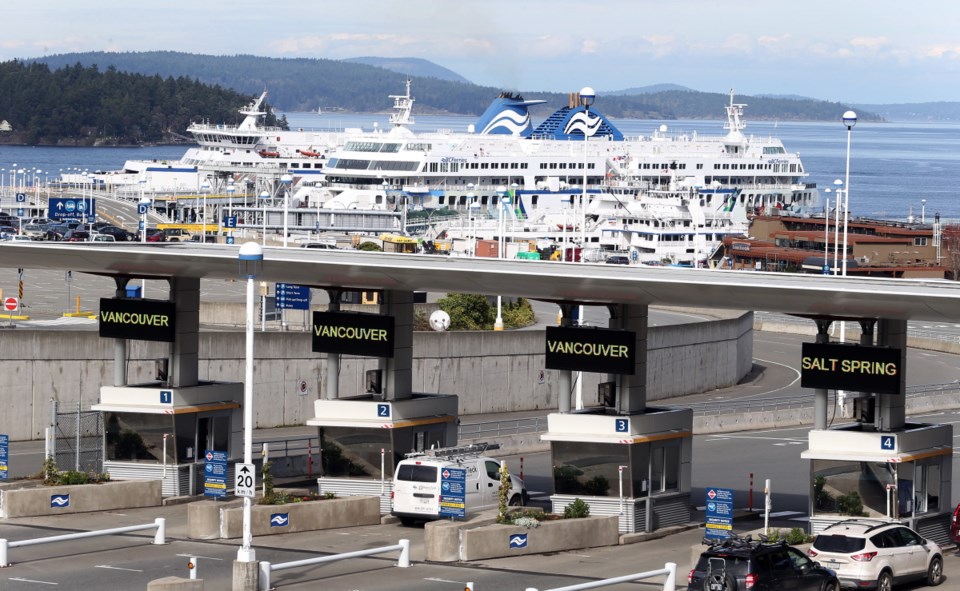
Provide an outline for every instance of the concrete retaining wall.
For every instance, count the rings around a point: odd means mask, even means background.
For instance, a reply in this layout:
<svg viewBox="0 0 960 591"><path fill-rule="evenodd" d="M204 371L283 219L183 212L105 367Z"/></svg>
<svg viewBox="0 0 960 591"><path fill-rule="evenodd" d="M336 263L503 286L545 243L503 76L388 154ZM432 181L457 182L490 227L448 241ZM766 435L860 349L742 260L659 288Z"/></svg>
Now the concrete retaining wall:
<svg viewBox="0 0 960 591"><path fill-rule="evenodd" d="M255 505L251 507L251 530L253 535L257 536L379 524L381 519L378 497L355 496L277 505ZM190 504L188 508L188 537L195 539L242 538L243 518L241 500L227 502L201 501ZM272 524L271 519L274 514L287 514L287 525Z"/></svg>
<svg viewBox="0 0 960 591"><path fill-rule="evenodd" d="M161 502L161 480L139 480L137 481L116 481L97 484L61 486L42 486L0 491L0 518L53 515L159 506ZM55 506L51 497L69 495L69 504L65 506Z"/></svg>
<svg viewBox="0 0 960 591"><path fill-rule="evenodd" d="M530 554L537 554L619 544L618 516L595 516L579 519L564 519L541 522L538 528L528 529L518 526L495 524L495 513L493 518L487 516L466 522L435 522L426 524L424 539L426 560L442 562L467 561ZM510 545L510 537L515 534L527 534L527 545L523 549Z"/></svg>
<svg viewBox="0 0 960 591"><path fill-rule="evenodd" d="M414 391L459 395L460 415L528 410L552 411L560 407L555 392L556 372L543 369L544 331L414 333ZM51 398L66 405L97 403L101 385L113 385L114 340L101 338L93 330L47 331L19 329L6 332L0 343L0 396L6 412L5 429L11 440L41 439L49 423ZM677 395L731 386L750 370L752 359L752 313L720 321L650 328L648 335L648 399L654 401ZM254 428L268 428L303 424L313 416L313 403L320 395L326 372L326 357L312 352L309 332L258 332L255 336L255 396L269 403L255 405ZM241 332L203 331L199 343L199 377L211 380L238 381L244 373L245 335ZM127 383L141 383L155 378L155 359L168 356L170 344L128 340ZM343 357L341 365L340 396L349 396L363 392L364 370L376 368L377 359ZM585 374L584 399L595 396L597 382L607 379L601 374Z"/></svg>

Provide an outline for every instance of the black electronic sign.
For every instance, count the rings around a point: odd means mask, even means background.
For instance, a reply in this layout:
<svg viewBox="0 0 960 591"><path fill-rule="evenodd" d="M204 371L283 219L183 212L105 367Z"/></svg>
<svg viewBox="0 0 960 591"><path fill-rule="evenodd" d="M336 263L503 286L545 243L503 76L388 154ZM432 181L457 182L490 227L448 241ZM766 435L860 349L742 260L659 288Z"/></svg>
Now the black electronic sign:
<svg viewBox="0 0 960 591"><path fill-rule="evenodd" d="M554 369L619 374L635 374L636 337L634 332L613 329L557 327L547 326L546 332L545 368Z"/></svg>
<svg viewBox="0 0 960 591"><path fill-rule="evenodd" d="M169 301L142 299L121 299L101 298L99 316L99 333L100 337L150 341L175 342L175 304Z"/></svg>
<svg viewBox="0 0 960 591"><path fill-rule="evenodd" d="M834 389L886 394L901 394L902 368L901 349L869 346L821 343L803 343L802 348L801 375L801 387L808 388Z"/></svg>
<svg viewBox="0 0 960 591"><path fill-rule="evenodd" d="M395 324L394 317L372 314L340 312L313 312L312 352L347 354L351 355L392 358L394 354L394 342Z"/></svg>

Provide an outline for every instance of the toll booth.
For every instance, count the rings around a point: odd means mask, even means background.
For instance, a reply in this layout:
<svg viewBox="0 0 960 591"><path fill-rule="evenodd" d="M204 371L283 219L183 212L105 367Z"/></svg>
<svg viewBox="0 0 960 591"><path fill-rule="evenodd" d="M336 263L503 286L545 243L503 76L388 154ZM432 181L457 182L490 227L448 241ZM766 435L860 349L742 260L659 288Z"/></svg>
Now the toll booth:
<svg viewBox="0 0 960 591"><path fill-rule="evenodd" d="M619 530L623 533L654 530L691 521L690 508L693 410L676 408L647 407L643 414L619 415L608 409L592 409L548 416L548 431L541 438L550 443L555 493L550 497L553 513L563 513L565 507L578 498L588 503L592 515L619 515Z"/></svg>
<svg viewBox="0 0 960 591"><path fill-rule="evenodd" d="M816 534L833 523L858 516L903 522L924 537L943 543L948 542L951 507L952 425L906 423L902 429L884 432L877 431L870 425L858 422L831 429L810 431L809 448L800 455L810 461L810 533Z"/></svg>
<svg viewBox="0 0 960 591"><path fill-rule="evenodd" d="M315 401L315 417L307 420L305 424L319 427L320 451L320 474L318 486L320 493L331 492L340 496L361 495L380 496L381 514L390 514L392 483L396 464L408 453L451 446L457 444L457 422L458 398L454 395L413 394L411 398L396 400L385 400L379 393L357 397Z"/></svg>
<svg viewBox="0 0 960 591"><path fill-rule="evenodd" d="M242 454L242 415L243 385L238 383L203 382L191 387L167 387L161 382L136 385L100 387L100 402L90 408L104 413L104 456L103 469L114 479L162 479L162 496L187 496L204 493L204 451L209 450L226 451L228 460L227 486L233 482L233 464Z"/></svg>

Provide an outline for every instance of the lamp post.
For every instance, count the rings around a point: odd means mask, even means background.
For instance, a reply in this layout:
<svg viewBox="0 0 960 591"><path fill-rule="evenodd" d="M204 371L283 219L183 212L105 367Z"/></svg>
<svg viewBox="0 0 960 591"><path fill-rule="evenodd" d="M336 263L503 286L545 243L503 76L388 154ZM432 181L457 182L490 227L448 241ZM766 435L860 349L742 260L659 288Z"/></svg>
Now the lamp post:
<svg viewBox="0 0 960 591"><path fill-rule="evenodd" d="M847 129L846 165L845 169L844 192L844 223L843 246L844 257L842 263L842 275L846 277L847 271L847 259L848 227L849 213L848 209L849 201L849 183L851 143L852 129L856 123L857 117L855 111L848 111L843 114L843 123Z"/></svg>
<svg viewBox="0 0 960 591"><path fill-rule="evenodd" d="M925 207L926 199L921 199L921 223L925 223Z"/></svg>
<svg viewBox="0 0 960 591"><path fill-rule="evenodd" d="M590 114L589 109L596 97L594 89L590 87L583 87L580 92L579 100L584 109L586 119L583 130L584 140L584 159L583 163L584 167L581 203L581 262L585 262L586 228L586 209L587 193L588 171L588 157L587 146ZM582 320L582 305L579 313Z"/></svg>
<svg viewBox="0 0 960 591"><path fill-rule="evenodd" d="M252 464L253 380L254 301L255 278L262 268L263 258L263 248L255 242L245 242L239 250L239 275L247 279L246 293L245 356L245 370L243 408L243 416L244 434L243 438L244 454L244 464ZM237 556L238 562L256 562L255 551L252 547L251 512L252 498L244 496L243 501L243 534L242 543Z"/></svg>
<svg viewBox="0 0 960 591"><path fill-rule="evenodd" d="M205 180L200 187L202 195L202 227L201 242L205 244L206 242L206 221L207 195L209 192L211 187L209 183Z"/></svg>
<svg viewBox="0 0 960 591"><path fill-rule="evenodd" d="M289 193L289 189L292 183L292 176L288 174L281 175L280 181L284 188L283 205L283 246L288 247L288 215Z"/></svg>
<svg viewBox="0 0 960 591"><path fill-rule="evenodd" d="M824 262L822 268L822 273L825 275L829 274L829 225L830 217L829 206L831 189L827 188L823 191L827 194L824 206L825 234L825 251Z"/></svg>
<svg viewBox="0 0 960 591"><path fill-rule="evenodd" d="M263 204L263 216L262 223L263 227L262 238L262 246L265 246L265 241L267 229L267 201L270 197L270 193L265 190L258 194Z"/></svg>
<svg viewBox="0 0 960 591"><path fill-rule="evenodd" d="M475 218L476 214L476 208L480 206L475 201L475 195L470 191L467 195L468 201L468 213L471 224L471 249L470 256L475 257L477 241L476 236L476 222Z"/></svg>
<svg viewBox="0 0 960 591"><path fill-rule="evenodd" d="M498 253L497 258L500 259L504 257L504 215L505 199L508 199L505 186L498 186L496 190L499 196L498 203ZM494 325L494 331L503 331L502 306L502 296L498 294L497 299L497 313Z"/></svg>
<svg viewBox="0 0 960 591"><path fill-rule="evenodd" d="M839 238L840 220L840 215L843 208L842 195L843 190L842 187L844 182L837 178L834 182L835 187L836 199L835 198L836 205L835 209L836 211L834 245L834 261L833 274L836 275L839 273L840 264L839 259L839 246L840 242Z"/></svg>
<svg viewBox="0 0 960 591"><path fill-rule="evenodd" d="M232 204L232 200L236 190L235 184L231 181L227 186L226 190L228 197L228 217L232 223L232 227L236 229L236 225L233 219ZM233 231L231 231L231 236L233 236ZM221 219L218 215L218 220Z"/></svg>

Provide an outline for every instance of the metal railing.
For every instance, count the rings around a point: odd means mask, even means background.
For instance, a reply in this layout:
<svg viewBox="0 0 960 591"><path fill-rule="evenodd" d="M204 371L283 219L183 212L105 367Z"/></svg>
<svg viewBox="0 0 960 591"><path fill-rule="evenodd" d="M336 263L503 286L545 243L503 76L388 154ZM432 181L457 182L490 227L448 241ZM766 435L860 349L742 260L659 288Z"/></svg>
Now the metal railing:
<svg viewBox="0 0 960 591"><path fill-rule="evenodd" d="M165 544L165 518L156 518L154 523L68 534L10 542L6 539L0 539L0 567L10 566L8 559L8 548L20 547L102 536L119 534L157 528L153 544L160 545Z"/></svg>
<svg viewBox="0 0 960 591"><path fill-rule="evenodd" d="M271 573L275 571L338 561L347 559L400 551L400 555L397 566L401 568L406 568L410 566L410 552L409 539L400 539L399 544L320 557L275 564L265 561L259 561L259 583L258 590L263 591L268 591L273 588L271 584Z"/></svg>
<svg viewBox="0 0 960 591"><path fill-rule="evenodd" d="M547 432L547 415L526 418L501 420L459 425L458 434L458 441L478 440L523 434L533 434Z"/></svg>
<svg viewBox="0 0 960 591"><path fill-rule="evenodd" d="M545 590L546 591L578 591L605 587L617 584L662 576L666 576L662 589L665 591L675 591L676 587L676 574L677 564L669 562L665 564L663 569L649 571L613 578ZM539 591L535 588L528 588L524 591Z"/></svg>

